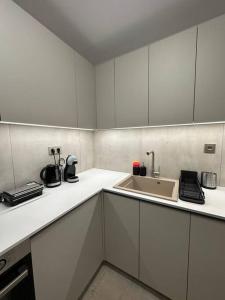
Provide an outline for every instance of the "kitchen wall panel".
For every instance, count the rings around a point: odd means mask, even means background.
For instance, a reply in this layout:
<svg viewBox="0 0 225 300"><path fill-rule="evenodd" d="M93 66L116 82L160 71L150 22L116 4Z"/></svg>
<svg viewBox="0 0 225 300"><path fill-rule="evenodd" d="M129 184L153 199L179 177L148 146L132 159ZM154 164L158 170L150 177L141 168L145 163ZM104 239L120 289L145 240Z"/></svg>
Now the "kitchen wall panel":
<svg viewBox="0 0 225 300"><path fill-rule="evenodd" d="M155 150L156 154L156 166L161 166L161 175L167 177L178 178L180 170L184 169L202 171L215 171L218 175L218 183L225 187L225 125L206 125L167 127L135 129L119 130L111 130L89 131L29 126L0 124L0 135L1 139L0 150L0 191L14 187L14 172L15 174L15 181L17 186L24 183L29 180L39 180L39 174L42 167L53 161L48 155L48 146L53 146L58 145L62 146L63 158L72 153L78 157L78 171L82 171L94 167L118 171L132 172L132 168L131 164L133 160L137 160L144 161L148 167L148 162L146 154L146 150ZM204 143L217 143L216 155L204 154L203 151Z"/></svg>
<svg viewBox="0 0 225 300"><path fill-rule="evenodd" d="M39 175L41 170L46 164L54 162L53 157L48 156L48 146L62 146L63 156L65 156L69 153L73 153L78 156L79 163L80 161L79 131L72 131L64 129L48 128L37 127L17 126L11 126L10 129L12 140L12 154L14 159L14 163L15 181L17 186L26 182L31 178L32 179L39 180ZM80 168L80 162L79 164L78 170Z"/></svg>
<svg viewBox="0 0 225 300"><path fill-rule="evenodd" d="M222 150L221 165L221 173L220 184L221 186L225 186L225 126L224 124L223 137L223 145Z"/></svg>
<svg viewBox="0 0 225 300"><path fill-rule="evenodd" d="M98 168L113 170L118 171L131 172L131 162L134 160L141 160L141 153L142 149L141 145L142 141L141 134L141 129L130 129L128 130L115 130L97 131L95 134L95 166Z"/></svg>
<svg viewBox="0 0 225 300"><path fill-rule="evenodd" d="M9 126L7 125L0 125L0 141L1 139L0 148L0 192L5 189L7 189L11 188L14 184L13 167L12 162L11 147L9 131Z"/></svg>
<svg viewBox="0 0 225 300"><path fill-rule="evenodd" d="M96 131L95 136L95 167L100 168L128 172L132 172L132 161L137 160L144 161L148 168L148 159L145 152L149 150L154 150L156 154L156 167L160 166L161 170L161 176L172 178L179 178L180 171L181 169L201 171L212 171L217 173L219 181L221 172L221 184L225 186L225 145L223 148L223 164L221 168L222 153L223 135L224 125L218 124L213 125L176 126L172 127L145 128L139 129L118 130ZM216 143L216 155L203 153L204 143Z"/></svg>
<svg viewBox="0 0 225 300"><path fill-rule="evenodd" d="M199 172L204 171L212 171L220 175L221 156L222 146L222 141L223 125L203 125L201 126L192 126L170 127L153 128L152 130L144 129L142 132L142 144L144 157L146 162L145 151L148 150L154 150L156 154L156 166L161 166L161 175L166 177L179 178L180 172L181 169L188 170L195 170ZM203 152L205 143L212 144L216 143L216 154L206 154Z"/></svg>
<svg viewBox="0 0 225 300"><path fill-rule="evenodd" d="M94 167L94 134L93 132L85 131L80 131L79 137L80 153L80 170L86 170Z"/></svg>
<svg viewBox="0 0 225 300"><path fill-rule="evenodd" d="M15 185L18 186L32 180L40 181L39 175L42 168L46 165L54 162L52 157L48 156L48 146L62 146L62 157L66 158L68 154L73 154L77 156L78 160L77 171L79 172L93 167L94 157L93 145L94 141L94 133L91 131L77 130L57 128L16 125L8 125L0 124L0 131L1 140L0 149L1 153L0 160L0 191L14 187L14 179L15 181Z"/></svg>

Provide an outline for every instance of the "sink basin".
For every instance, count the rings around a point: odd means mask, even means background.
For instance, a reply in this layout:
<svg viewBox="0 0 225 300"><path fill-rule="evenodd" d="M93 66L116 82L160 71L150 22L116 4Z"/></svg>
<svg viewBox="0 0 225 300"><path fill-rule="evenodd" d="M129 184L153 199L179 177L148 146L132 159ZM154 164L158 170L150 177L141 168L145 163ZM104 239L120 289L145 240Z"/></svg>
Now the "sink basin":
<svg viewBox="0 0 225 300"><path fill-rule="evenodd" d="M138 193L150 196L161 198L168 200L174 201L178 201L178 188L179 184L178 180L173 180L165 178L160 178L144 177L132 175L122 181L118 184L113 187L115 188L127 191L132 192Z"/></svg>

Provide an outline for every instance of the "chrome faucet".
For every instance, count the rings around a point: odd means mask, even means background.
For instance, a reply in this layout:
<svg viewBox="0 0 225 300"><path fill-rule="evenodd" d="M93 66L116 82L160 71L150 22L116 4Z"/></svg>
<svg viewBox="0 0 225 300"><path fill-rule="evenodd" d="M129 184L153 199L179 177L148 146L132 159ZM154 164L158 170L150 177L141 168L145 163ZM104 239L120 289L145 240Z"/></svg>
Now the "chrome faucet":
<svg viewBox="0 0 225 300"><path fill-rule="evenodd" d="M152 156L152 161L151 176L155 178L156 178L160 176L160 171L158 170L157 172L155 169L155 152L153 151L148 151L146 152L147 156L153 155Z"/></svg>

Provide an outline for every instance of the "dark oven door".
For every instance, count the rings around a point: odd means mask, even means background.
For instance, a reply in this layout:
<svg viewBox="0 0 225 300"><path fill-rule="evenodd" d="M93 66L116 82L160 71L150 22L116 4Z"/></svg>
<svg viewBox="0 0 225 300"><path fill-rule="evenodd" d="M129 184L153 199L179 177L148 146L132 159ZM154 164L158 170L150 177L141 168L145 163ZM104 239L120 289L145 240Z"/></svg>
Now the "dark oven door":
<svg viewBox="0 0 225 300"><path fill-rule="evenodd" d="M34 289L32 269L31 257L29 254L13 266L0 276L0 300L35 300Z"/></svg>

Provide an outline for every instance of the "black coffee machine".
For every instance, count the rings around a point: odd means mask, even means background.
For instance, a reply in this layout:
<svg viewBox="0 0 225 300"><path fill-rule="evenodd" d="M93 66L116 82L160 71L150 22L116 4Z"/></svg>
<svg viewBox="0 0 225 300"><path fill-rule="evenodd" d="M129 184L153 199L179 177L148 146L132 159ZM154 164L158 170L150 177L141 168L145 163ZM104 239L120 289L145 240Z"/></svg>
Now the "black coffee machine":
<svg viewBox="0 0 225 300"><path fill-rule="evenodd" d="M46 187L51 188L56 187L60 185L61 185L61 173L60 166L56 164L50 164L43 168L40 174L40 176Z"/></svg>
<svg viewBox="0 0 225 300"><path fill-rule="evenodd" d="M78 176L76 176L76 165L78 162L77 157L73 155L69 155L66 160L66 164L64 170L64 181L70 182L71 183L78 182L79 180Z"/></svg>

